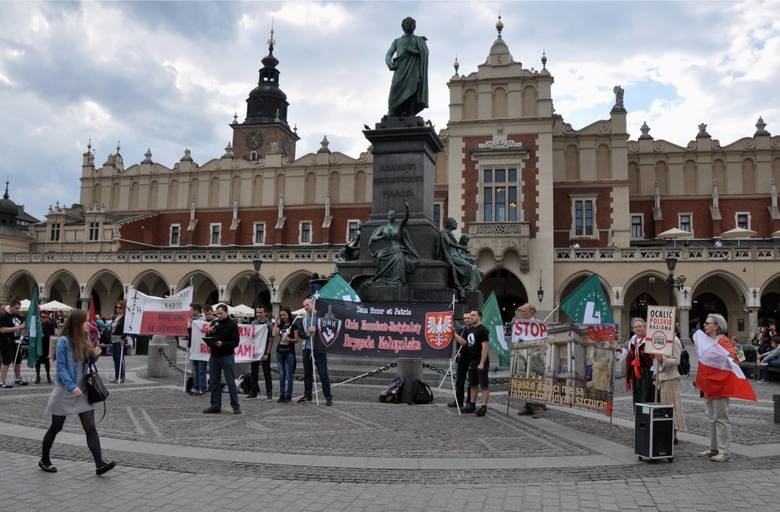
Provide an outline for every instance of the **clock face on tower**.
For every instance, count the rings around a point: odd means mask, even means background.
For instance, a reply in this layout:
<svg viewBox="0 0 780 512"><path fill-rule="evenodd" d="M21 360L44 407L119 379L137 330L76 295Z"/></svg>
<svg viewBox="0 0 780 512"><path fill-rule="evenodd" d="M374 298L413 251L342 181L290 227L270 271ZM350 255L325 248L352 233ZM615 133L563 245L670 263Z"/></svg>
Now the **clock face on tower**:
<svg viewBox="0 0 780 512"><path fill-rule="evenodd" d="M290 156L292 149L292 144L290 139L288 136L284 136L282 140L282 150L284 155L286 156Z"/></svg>
<svg viewBox="0 0 780 512"><path fill-rule="evenodd" d="M253 130L247 134L246 140L247 146L251 149L256 149L260 147L263 141L262 131L258 130Z"/></svg>

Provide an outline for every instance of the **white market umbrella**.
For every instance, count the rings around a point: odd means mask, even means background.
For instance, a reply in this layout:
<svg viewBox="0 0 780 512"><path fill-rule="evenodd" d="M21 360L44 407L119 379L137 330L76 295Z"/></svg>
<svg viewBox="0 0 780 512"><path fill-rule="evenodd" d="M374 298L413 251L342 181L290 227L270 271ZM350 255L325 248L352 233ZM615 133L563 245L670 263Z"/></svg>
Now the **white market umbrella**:
<svg viewBox="0 0 780 512"><path fill-rule="evenodd" d="M250 317L250 318L254 316L254 309L250 307L243 304L236 306L228 306L228 310L229 314L236 316L243 317Z"/></svg>
<svg viewBox="0 0 780 512"><path fill-rule="evenodd" d="M50 311L62 311L69 312L73 310L74 308L55 300L43 304L39 306L41 310Z"/></svg>
<svg viewBox="0 0 780 512"><path fill-rule="evenodd" d="M740 245L740 240L750 238L758 233L756 231L743 228L739 227L734 228L726 231L720 234L721 238L726 238L737 239L738 243L738 248Z"/></svg>
<svg viewBox="0 0 780 512"><path fill-rule="evenodd" d="M28 299L24 299L20 301L21 305L20 307L20 311L28 311L30 306L31 301Z"/></svg>
<svg viewBox="0 0 780 512"><path fill-rule="evenodd" d="M662 232L657 235L657 238L666 239L670 239L674 240L674 247L676 247L676 240L679 238L684 238L691 237L691 233L687 231L674 227Z"/></svg>

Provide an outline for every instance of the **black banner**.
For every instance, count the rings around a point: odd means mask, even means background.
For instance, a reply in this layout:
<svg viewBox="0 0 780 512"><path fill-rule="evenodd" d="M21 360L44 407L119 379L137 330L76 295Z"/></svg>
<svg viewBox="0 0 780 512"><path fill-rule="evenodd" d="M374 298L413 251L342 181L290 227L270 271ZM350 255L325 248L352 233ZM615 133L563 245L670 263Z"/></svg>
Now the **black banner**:
<svg viewBox="0 0 780 512"><path fill-rule="evenodd" d="M447 304L402 304L398 305L349 302L320 298L315 303L317 322L316 342L325 346L327 352L343 355L403 357L419 357L448 358L450 354L453 330L453 316L452 311Z"/></svg>

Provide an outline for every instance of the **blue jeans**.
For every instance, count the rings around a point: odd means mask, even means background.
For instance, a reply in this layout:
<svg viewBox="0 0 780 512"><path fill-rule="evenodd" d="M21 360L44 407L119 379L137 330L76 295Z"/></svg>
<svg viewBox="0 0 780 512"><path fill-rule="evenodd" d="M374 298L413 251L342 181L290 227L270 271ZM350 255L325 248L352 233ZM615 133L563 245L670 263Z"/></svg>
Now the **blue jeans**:
<svg viewBox="0 0 780 512"><path fill-rule="evenodd" d="M768 366L762 369L760 373L760 378L765 380L768 379L768 368L780 368L780 357L775 357L767 361Z"/></svg>
<svg viewBox="0 0 780 512"><path fill-rule="evenodd" d="M126 354L127 344L125 344L124 351L119 342L115 342L117 343L112 343L112 355L114 363L115 380L125 380L125 364L124 357ZM121 375L120 372L120 365L121 367Z"/></svg>
<svg viewBox="0 0 780 512"><path fill-rule="evenodd" d="M192 360L192 376L193 378L192 391L207 391L207 383L206 372L208 361Z"/></svg>
<svg viewBox="0 0 780 512"><path fill-rule="evenodd" d="M312 351L309 349L304 349L302 354L304 371L304 384L305 388L304 395L309 398L312 397L314 370L313 366L315 367L320 378L323 395L328 400L332 400L331 385L328 373L327 364L327 354L324 352L314 352L314 365L312 365Z"/></svg>
<svg viewBox="0 0 780 512"><path fill-rule="evenodd" d="M293 352L282 353L278 352L276 353L277 363L277 367L279 375L280 385L280 396L292 396L293 380L293 371L295 363L295 356Z"/></svg>
<svg viewBox="0 0 780 512"><path fill-rule="evenodd" d="M210 357L209 362L209 370L211 389L211 401L210 406L215 409L221 410L222 394L220 382L222 372L224 374L230 397L231 406L235 409L239 409L238 395L234 373L235 366L234 355L219 357Z"/></svg>

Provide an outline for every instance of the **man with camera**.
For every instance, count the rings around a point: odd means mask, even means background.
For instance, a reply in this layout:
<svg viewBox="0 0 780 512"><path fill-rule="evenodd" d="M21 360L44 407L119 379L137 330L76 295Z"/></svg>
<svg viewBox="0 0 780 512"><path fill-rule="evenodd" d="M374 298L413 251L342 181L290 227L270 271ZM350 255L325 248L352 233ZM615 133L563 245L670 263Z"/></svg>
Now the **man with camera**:
<svg viewBox="0 0 780 512"><path fill-rule="evenodd" d="M204 338L210 349L209 370L211 389L211 396L210 407L204 410L203 414L217 414L221 412L222 393L220 381L223 372L227 383L233 414L240 414L241 410L238 400L238 393L235 381L235 368L234 349L239 345L239 332L237 323L228 316L227 305L219 304L216 308L216 320L212 322L208 328L208 336Z"/></svg>

